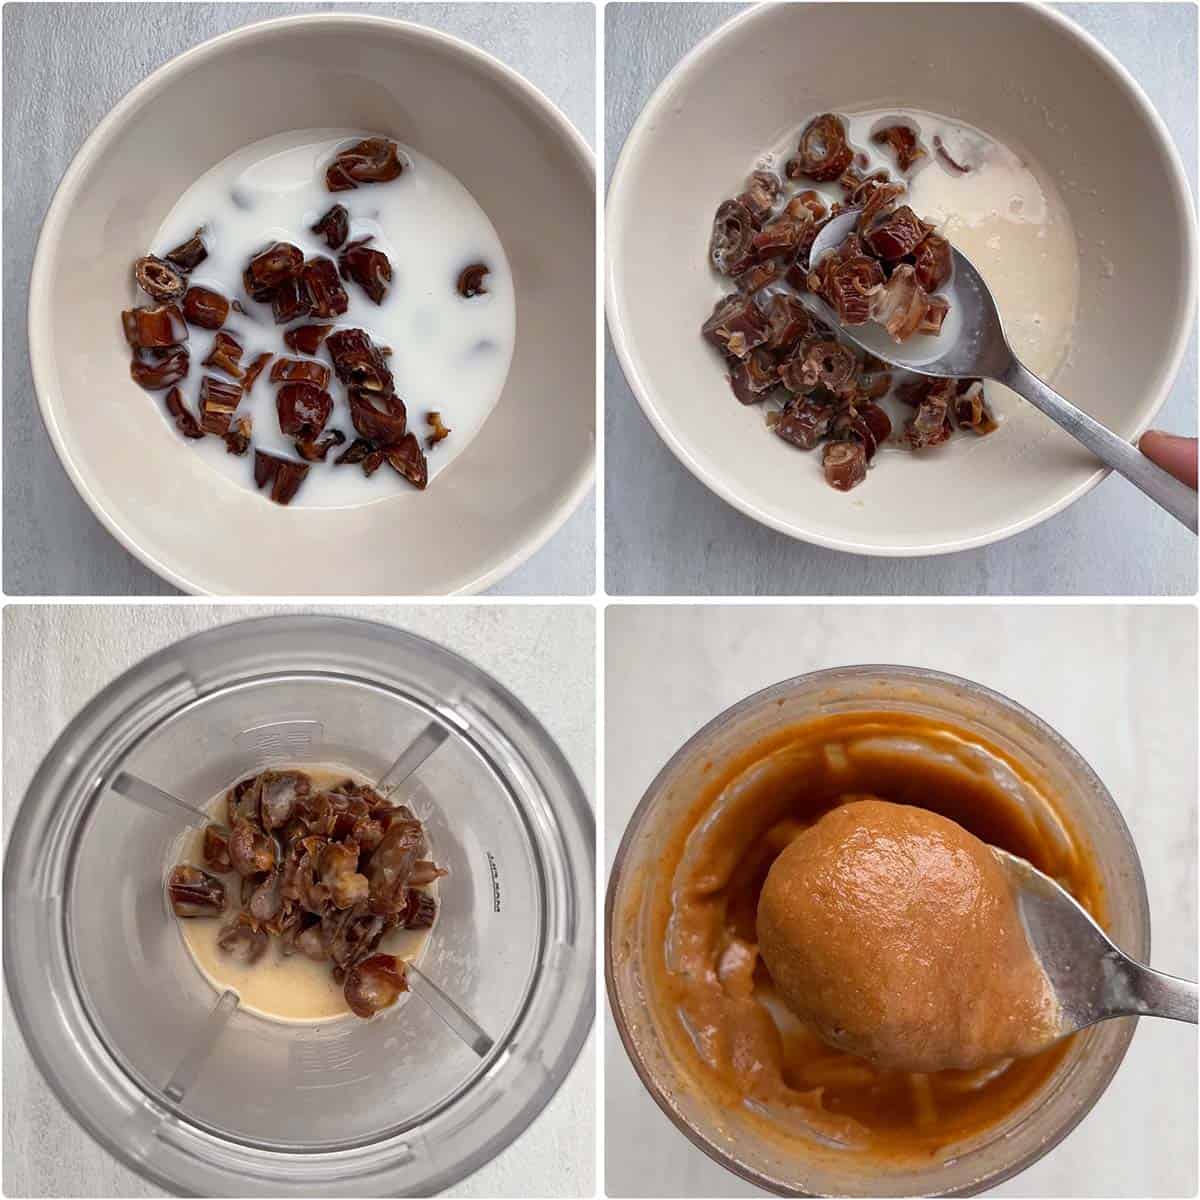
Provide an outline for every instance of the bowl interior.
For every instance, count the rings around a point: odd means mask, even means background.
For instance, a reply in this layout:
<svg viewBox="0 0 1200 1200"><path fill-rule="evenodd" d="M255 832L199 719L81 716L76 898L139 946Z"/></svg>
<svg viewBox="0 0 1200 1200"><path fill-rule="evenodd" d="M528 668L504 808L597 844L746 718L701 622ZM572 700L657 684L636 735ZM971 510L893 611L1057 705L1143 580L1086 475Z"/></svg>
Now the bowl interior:
<svg viewBox="0 0 1200 1200"><path fill-rule="evenodd" d="M594 269L594 175L581 141L533 90L478 52L427 29L369 17L322 16L273 22L217 39L175 61L124 100L78 156L46 222L35 266L30 308L30 346L39 399L58 452L93 510L132 551L179 587L210 592L375 594L445 592L483 587L525 558L565 519L590 479L593 455ZM357 507L321 511L283 509L220 478L188 448L160 416L161 395L145 393L130 380L118 313L128 303L128 271L178 197L202 173L239 148L272 134L323 125L385 130L444 165L471 191L498 231L513 269L517 307L516 350L502 399L470 446L424 493L407 492Z"/></svg>
<svg viewBox="0 0 1200 1200"><path fill-rule="evenodd" d="M697 332L722 288L712 277L706 254L713 211L738 188L758 156L819 111L854 111L895 106L929 110L972 124L1026 154L1054 180L1070 214L1079 248L1080 302L1071 352L1052 382L1066 397L1126 437L1145 428L1164 398L1183 350L1194 302L1195 246L1190 200L1167 136L1130 80L1077 31L1045 9L1016 4L872 5L768 5L732 23L702 46L657 92L627 144L614 178L608 213L610 322L626 373L646 412L675 453L705 483L751 516L797 537L842 549L881 554L933 553L989 542L1051 515L1100 477L1095 460L1027 404L989 439L958 438L933 453L884 455L863 485L847 496L825 485L816 454L803 454L764 431L760 407L741 407L731 396L719 361Z"/></svg>

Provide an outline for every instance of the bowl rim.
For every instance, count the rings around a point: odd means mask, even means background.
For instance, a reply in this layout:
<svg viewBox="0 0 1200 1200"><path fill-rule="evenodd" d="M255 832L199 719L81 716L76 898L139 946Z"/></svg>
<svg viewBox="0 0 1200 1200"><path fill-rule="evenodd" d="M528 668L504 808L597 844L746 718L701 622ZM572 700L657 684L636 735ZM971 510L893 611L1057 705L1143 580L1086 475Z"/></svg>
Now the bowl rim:
<svg viewBox="0 0 1200 1200"><path fill-rule="evenodd" d="M76 459L56 419L50 397L57 399L59 389L52 387L45 365L51 334L50 291L47 264L51 247L60 244L62 230L87 171L106 151L129 117L170 84L176 74L224 53L232 44L269 39L286 30L306 26L365 31L389 31L442 47L493 74L541 113L596 189L596 158L580 131L540 89L500 59L455 35L412 21L360 13L301 13L253 22L213 36L167 60L124 94L100 121L77 150L57 186L40 227L31 271L26 322L27 343L34 389L41 418L60 463L90 511L119 544L162 579L191 595L240 595L238 588L218 591L166 565L110 516L93 490L86 471ZM593 451L577 468L569 488L549 511L518 540L515 550L482 566L474 577L444 595L477 594L514 571L541 549L578 509L595 481L594 433Z"/></svg>
<svg viewBox="0 0 1200 1200"><path fill-rule="evenodd" d="M604 895L603 968L608 1014L631 1066L643 1087L674 1127L713 1162L738 1177L774 1195L811 1196L801 1189L781 1190L770 1178L729 1157L678 1112L643 1060L632 1033L618 986L613 933L622 874L634 843L663 787L677 768L716 727L771 701L786 698L796 686L828 681L834 683L887 674L890 681L924 683L965 688L984 697L1066 748L1083 772L1110 801L1114 822L1132 849L1132 887L1140 902L1140 931L1145 947L1145 960L1149 962L1152 939L1148 893L1140 853L1125 816L1106 784L1082 753L1048 721L1002 691L963 676L933 668L898 663L870 662L828 667L802 673L759 688L717 712L680 744L649 782L627 822L610 865ZM1040 1143L1029 1155L962 1188L924 1193L933 1196L973 1195L1011 1179L1050 1153L1076 1129L1102 1099L1124 1060L1136 1031L1138 1018L1133 1017L1119 1034L1120 1044L1091 1104L1067 1121L1052 1140Z"/></svg>
<svg viewBox="0 0 1200 1200"><path fill-rule="evenodd" d="M765 0L730 18L704 37L665 76L642 109L623 144L609 183L605 211L605 308L609 333L624 375L645 417L681 464L707 488L747 516L794 539L838 551L872 557L904 558L936 556L977 548L999 542L1044 522L1086 495L1109 475L1112 469L1101 465L1076 487L1033 514L984 533L946 539L921 546L889 546L860 542L810 529L802 531L744 498L729 484L700 464L657 411L651 386L638 370L620 301L617 261L609 249L622 225L618 211L626 178L632 175L644 141L650 136L666 97L687 76L703 67L727 35L786 6L779 0ZM1196 225L1196 209L1183 163L1166 124L1132 74L1095 36L1041 0L1013 0L1012 8L1022 8L1071 36L1124 90L1147 123L1166 162L1168 171L1187 216L1181 249L1186 271L1186 291L1170 350L1163 360L1167 368L1146 417L1137 423L1132 438L1134 442L1149 428L1164 404L1176 378L1195 323L1200 263Z"/></svg>

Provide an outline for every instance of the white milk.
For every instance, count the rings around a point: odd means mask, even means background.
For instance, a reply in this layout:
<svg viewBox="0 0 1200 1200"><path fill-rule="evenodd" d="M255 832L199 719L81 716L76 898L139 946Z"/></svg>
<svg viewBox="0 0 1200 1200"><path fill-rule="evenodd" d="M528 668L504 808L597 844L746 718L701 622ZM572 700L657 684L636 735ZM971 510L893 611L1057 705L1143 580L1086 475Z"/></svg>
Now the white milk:
<svg viewBox="0 0 1200 1200"><path fill-rule="evenodd" d="M333 322L339 328L363 328L376 343L393 349L388 364L408 413L408 426L425 447L428 411L438 411L452 434L427 452L430 481L465 449L499 399L511 363L515 334L515 306L511 270L498 236L485 213L457 179L431 159L401 145L405 168L399 179L335 193L326 190L323 171L340 147L373 135L370 131L320 129L288 132L252 144L211 168L184 193L156 234L148 251L161 256L202 229L208 255L188 280L240 301L247 314L231 312L224 328L244 346L243 367L264 351L289 357L304 357L285 348L281 334L295 325L330 322L306 316L285 327L274 325L270 305L251 301L241 287L242 272L250 259L273 241L291 242L309 256L338 257L310 228L335 203L350 211L349 241L374 234L371 246L387 254L394 275L381 307L374 304L354 281L342 281L350 300L347 312ZM330 452L326 463L313 463L291 506L339 507L369 503L412 487L385 464L369 480L357 465L334 466L334 460L355 437L343 385L331 375L334 410L325 430L341 429L348 441ZM254 448L299 461L291 441L280 433L275 407L277 385L269 383L271 361L237 411L252 417L252 449L244 456L229 455L220 437L187 442L188 453L202 453L215 470L240 485L252 489ZM190 371L181 388L186 405L196 415L200 382L205 373L229 381L222 371L202 366L216 334L190 328ZM488 265L487 293L465 300L456 289L460 270L477 261ZM146 396L167 421L163 392ZM317 358L331 365L324 346ZM153 303L139 292L135 303Z"/></svg>
<svg viewBox="0 0 1200 1200"><path fill-rule="evenodd" d="M357 1020L346 1004L343 987L332 978L332 962L317 962L299 953L288 956L281 954L279 938L271 937L266 954L255 964L242 964L223 952L216 943L221 930L239 905L241 879L234 873L222 875L228 899L226 915L216 918L175 918L181 937L197 969L218 994L230 989L239 995L239 1008L265 1018L287 1022L311 1023L346 1018ZM433 931L396 929L384 936L375 952L391 954L406 961L419 962ZM374 782L345 767L302 767L317 788L330 788L346 778L369 785ZM203 828L185 834L174 860L209 870L203 858ZM216 824L226 824L225 788L205 806ZM439 880L421 889L437 898ZM432 860L437 861L435 849L430 846ZM409 994L405 992L397 1003L403 1003Z"/></svg>
<svg viewBox="0 0 1200 1200"><path fill-rule="evenodd" d="M1076 240L1069 214L1049 175L1027 158L971 126L921 110L893 108L845 114L851 145L871 158L864 175L881 168L908 185L907 203L973 262L994 295L1009 341L1018 357L1040 377L1049 381L1067 358L1077 311L1079 276ZM897 119L916 128L927 155L902 175L889 148L872 145L871 134ZM1023 401L1008 389L988 382L985 390L994 413L1001 419ZM845 199L838 183L815 185L804 179L786 182L789 194L814 187L828 199ZM773 151L767 161L778 171L795 151L802 125ZM972 167L966 175L945 166L933 149L936 135L956 162ZM955 334L953 287L944 292L953 307L938 338L920 339L931 344ZM909 410L892 414L903 419L912 414Z"/></svg>

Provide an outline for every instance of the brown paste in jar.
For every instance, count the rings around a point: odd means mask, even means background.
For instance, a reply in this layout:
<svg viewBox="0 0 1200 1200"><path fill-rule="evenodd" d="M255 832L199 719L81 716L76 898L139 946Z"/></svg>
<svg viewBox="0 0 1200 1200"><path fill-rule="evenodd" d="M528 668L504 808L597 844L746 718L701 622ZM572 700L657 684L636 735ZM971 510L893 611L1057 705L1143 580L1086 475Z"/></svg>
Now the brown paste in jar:
<svg viewBox="0 0 1200 1200"><path fill-rule="evenodd" d="M868 797L923 808L956 822L977 838L1022 856L1067 888L1097 919L1104 921L1100 883L1058 817L1053 802L1012 758L973 734L924 717L889 711L865 711L822 718L778 732L711 771L712 778L663 852L654 876L646 935L649 996L667 1046L701 1093L721 1105L742 1108L757 1118L766 1136L796 1138L886 1157L936 1156L1003 1119L1031 1099L1063 1060L1070 1038L1030 1057L1005 1059L969 1070L910 1071L885 1068L830 1045L783 1002L757 948L759 896L774 860L805 830L836 807Z"/></svg>

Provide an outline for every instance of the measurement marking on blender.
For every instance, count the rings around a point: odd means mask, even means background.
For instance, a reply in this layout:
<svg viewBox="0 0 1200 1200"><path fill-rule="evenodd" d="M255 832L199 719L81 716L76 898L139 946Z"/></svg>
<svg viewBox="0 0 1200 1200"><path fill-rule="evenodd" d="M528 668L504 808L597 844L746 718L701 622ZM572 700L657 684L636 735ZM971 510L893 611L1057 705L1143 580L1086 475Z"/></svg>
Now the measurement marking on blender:
<svg viewBox="0 0 1200 1200"><path fill-rule="evenodd" d="M151 783L122 771L112 780L110 787L112 791L143 806L167 816L177 816L180 809L187 814L192 824L205 825L211 820L205 811L182 800Z"/></svg>
<svg viewBox="0 0 1200 1200"><path fill-rule="evenodd" d="M383 776L377 785L377 790L386 798L418 770L424 763L447 739L449 732L444 726L431 721L401 754Z"/></svg>
<svg viewBox="0 0 1200 1200"><path fill-rule="evenodd" d="M165 1096L177 1103L196 1080L213 1047L239 1004L239 996L230 989L222 994L203 1027L197 1041L180 1062L164 1089Z"/></svg>
<svg viewBox="0 0 1200 1200"><path fill-rule="evenodd" d="M494 856L491 851L486 851L487 856L492 887L493 899L493 911L497 913L501 912L501 895L497 864Z"/></svg>

